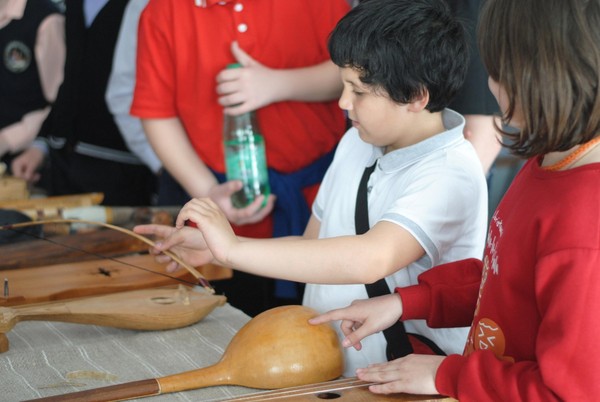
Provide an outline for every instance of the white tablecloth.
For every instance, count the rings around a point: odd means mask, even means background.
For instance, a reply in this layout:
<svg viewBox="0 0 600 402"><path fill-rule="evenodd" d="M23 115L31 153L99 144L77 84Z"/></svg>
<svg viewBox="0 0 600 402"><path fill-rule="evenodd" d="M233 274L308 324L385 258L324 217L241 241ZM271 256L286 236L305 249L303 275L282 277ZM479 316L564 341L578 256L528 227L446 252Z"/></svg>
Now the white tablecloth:
<svg viewBox="0 0 600 402"><path fill-rule="evenodd" d="M43 322L20 322L7 334L9 341L9 351L0 355L0 401L10 402L56 395L134 381L162 377L208 366L218 362L233 336L251 318L227 304L217 308L201 321L189 327L173 330L144 332L78 324ZM196 390L162 395L140 399L148 402L171 401L212 401L225 399L257 391L241 387L228 386L224 387L212 387Z"/></svg>

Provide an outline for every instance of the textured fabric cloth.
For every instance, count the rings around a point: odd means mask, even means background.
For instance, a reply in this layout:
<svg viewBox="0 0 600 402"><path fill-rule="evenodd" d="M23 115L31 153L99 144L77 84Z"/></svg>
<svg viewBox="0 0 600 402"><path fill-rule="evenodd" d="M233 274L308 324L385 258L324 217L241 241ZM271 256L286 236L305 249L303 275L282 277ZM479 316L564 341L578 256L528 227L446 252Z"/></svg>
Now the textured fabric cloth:
<svg viewBox="0 0 600 402"><path fill-rule="evenodd" d="M248 316L227 304L217 308L196 324L185 328L162 331L137 331L78 324L43 322L21 322L7 333L9 341L9 351L0 355L1 401L10 402L62 394L145 379L156 378L209 366L219 360L233 336L249 320ZM224 399L256 391L240 387L226 387L220 386L152 397L151 401L207 401Z"/></svg>
<svg viewBox="0 0 600 402"><path fill-rule="evenodd" d="M382 155L382 149L362 141L355 128L350 129L340 142L333 161L323 181L313 207L313 213L321 222L319 238L355 235L354 212L357 189L365 167L371 165L377 160L378 165L367 184L371 188L368 197L370 227L381 221L392 222L409 231L425 250L425 256L406 267L399 267L397 272L386 278L389 288L416 284L418 275L435 265L471 257L481 258L484 246L487 215L487 198L485 179L478 159L472 147L463 137L464 118L457 113L448 109L442 112L446 131L414 145ZM307 284L303 304L322 312L347 306L354 300L368 298L365 285L327 285ZM405 321L406 332L421 334L432 340L448 354L462 351L468 329L430 329L423 320ZM357 367L365 367L369 364L386 361L385 350L386 340L381 332L362 340L363 350L346 349L346 376L352 376ZM342 337L340 326L334 325Z"/></svg>
<svg viewBox="0 0 600 402"><path fill-rule="evenodd" d="M465 278L478 276L477 269L468 261L471 268L437 267L423 275L427 281L411 289L398 289L406 308L407 317L425 317L437 325L473 322L463 357L455 354L446 359L437 371L436 384L438 391L463 401L501 400L512 401L590 400L600 393L600 362L596 345L600 321L594 318L600 307L600 189L600 164L596 163L558 172L551 172L541 169L537 158L528 161L517 176L492 217L481 275L481 288L465 282ZM471 314L465 314L465 307L442 309L444 299L470 307Z"/></svg>

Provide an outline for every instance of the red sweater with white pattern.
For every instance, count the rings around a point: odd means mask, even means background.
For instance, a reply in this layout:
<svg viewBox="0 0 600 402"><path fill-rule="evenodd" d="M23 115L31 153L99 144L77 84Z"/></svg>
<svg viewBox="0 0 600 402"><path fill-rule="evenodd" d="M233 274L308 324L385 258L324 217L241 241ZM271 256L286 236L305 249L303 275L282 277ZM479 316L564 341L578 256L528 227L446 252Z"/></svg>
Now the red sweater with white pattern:
<svg viewBox="0 0 600 402"><path fill-rule="evenodd" d="M587 400L600 394L600 349L596 346L600 332L600 321L596 315L600 308L600 164L591 164L564 171L552 172L542 170L538 158L528 161L516 178L495 212L491 221L483 263L477 260L465 260L437 267L421 275L419 285L396 289L404 303L403 319L425 318L430 326L459 326L471 323L471 329L463 355L451 355L444 360L436 374L436 387L440 393L465 401L510 401Z"/></svg>

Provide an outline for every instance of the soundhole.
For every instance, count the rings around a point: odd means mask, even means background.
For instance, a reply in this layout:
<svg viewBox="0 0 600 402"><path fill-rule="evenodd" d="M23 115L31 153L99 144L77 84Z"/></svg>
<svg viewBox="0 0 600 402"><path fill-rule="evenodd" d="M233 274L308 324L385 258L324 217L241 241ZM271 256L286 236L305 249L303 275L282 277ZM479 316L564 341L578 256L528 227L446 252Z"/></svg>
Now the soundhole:
<svg viewBox="0 0 600 402"><path fill-rule="evenodd" d="M154 297L150 299L157 304L163 304L163 305L176 303L175 302L175 300L171 297Z"/></svg>
<svg viewBox="0 0 600 402"><path fill-rule="evenodd" d="M327 400L332 399L337 399L341 397L341 395L337 393L331 392L323 392L325 393L320 393L316 395L318 399L323 399Z"/></svg>

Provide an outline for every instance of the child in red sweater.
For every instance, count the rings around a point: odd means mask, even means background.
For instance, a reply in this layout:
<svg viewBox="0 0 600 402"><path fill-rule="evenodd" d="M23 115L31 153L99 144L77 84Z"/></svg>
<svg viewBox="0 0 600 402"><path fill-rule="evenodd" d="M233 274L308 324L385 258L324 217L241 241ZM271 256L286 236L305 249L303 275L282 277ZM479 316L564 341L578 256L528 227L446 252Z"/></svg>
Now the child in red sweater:
<svg viewBox="0 0 600 402"><path fill-rule="evenodd" d="M489 85L501 108L503 123L520 129L517 133L502 132L507 136L513 153L528 159L492 217L483 261L471 259L438 266L420 275L418 285L395 289L396 293L378 298L356 301L350 307L331 311L312 320L313 324L342 319L342 329L346 335L343 346L360 348L362 339L391 325L397 320L425 319L431 327L472 326L463 355L437 356L412 355L389 362L357 370L359 379L381 383L370 388L375 393L407 392L421 394L441 393L463 401L512 401L587 400L600 393L600 352L597 346L600 323L593 312L600 309L600 145L600 0L488 0L482 11L479 32L481 54L489 74Z"/></svg>

